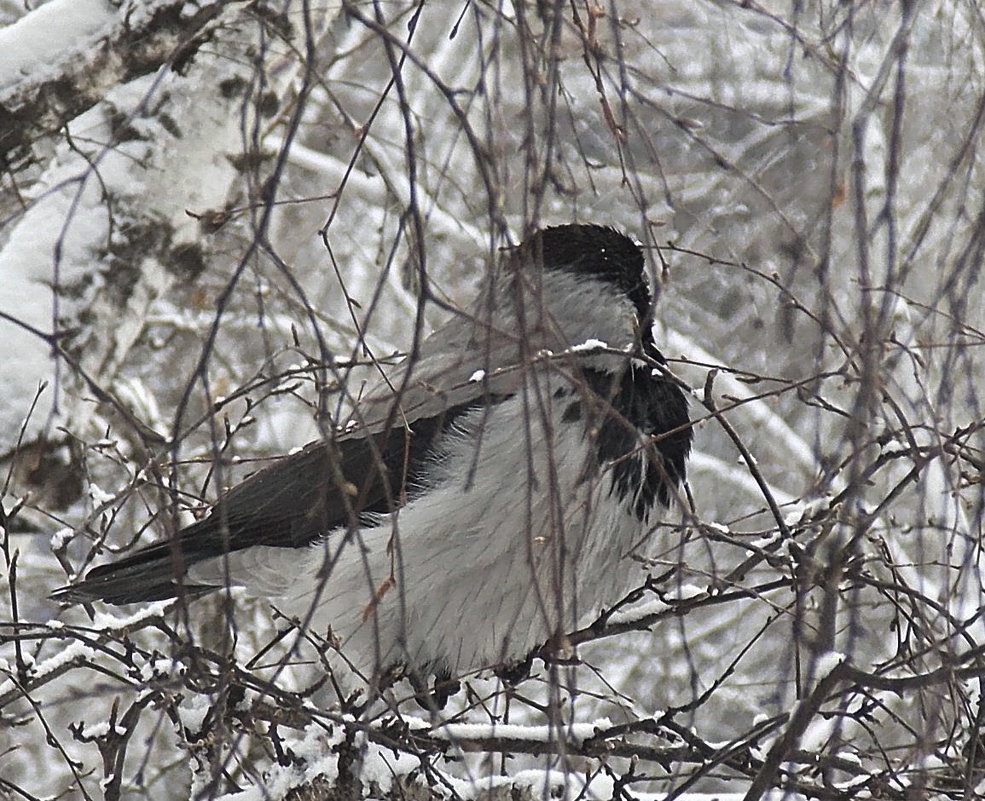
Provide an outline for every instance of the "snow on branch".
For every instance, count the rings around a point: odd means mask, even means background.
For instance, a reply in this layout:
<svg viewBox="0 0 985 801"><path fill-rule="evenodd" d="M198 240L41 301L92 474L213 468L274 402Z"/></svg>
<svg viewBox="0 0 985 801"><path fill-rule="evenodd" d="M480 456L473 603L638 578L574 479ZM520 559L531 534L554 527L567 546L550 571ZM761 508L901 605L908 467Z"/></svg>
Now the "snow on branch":
<svg viewBox="0 0 985 801"><path fill-rule="evenodd" d="M103 0L55 0L37 8L0 33L0 158L10 164L12 152L51 134L103 99L114 87L167 66L180 73L210 37L209 27L228 7L228 3L157 0L150 2L125 2L122 6Z"/></svg>

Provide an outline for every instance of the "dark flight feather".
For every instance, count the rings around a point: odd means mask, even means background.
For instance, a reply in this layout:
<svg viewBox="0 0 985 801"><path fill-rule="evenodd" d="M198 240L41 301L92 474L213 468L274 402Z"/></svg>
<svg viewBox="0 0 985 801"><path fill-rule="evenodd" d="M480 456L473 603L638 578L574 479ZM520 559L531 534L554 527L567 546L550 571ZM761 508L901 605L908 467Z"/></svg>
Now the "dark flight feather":
<svg viewBox="0 0 985 801"><path fill-rule="evenodd" d="M516 331L499 332L462 317L445 327L462 340L454 359L436 373L430 358L449 356L435 353L408 367L411 376L398 406L388 392L364 399L359 408L365 416L354 429L314 443L265 467L225 493L205 517L184 529L173 539L146 547L116 562L91 569L82 582L56 591L53 597L60 601L126 603L170 598L181 592L196 596L218 587L179 583L190 565L254 546L304 549L334 531L367 523L373 516L394 511L424 489L429 460L441 451L442 436L464 415L510 398L524 379ZM677 385L627 355L626 368L613 373L590 368L591 357L572 353L562 364L571 384L563 391L572 398L563 407L562 421L571 424L585 416L599 466L610 473L613 493L633 504L632 512L642 520L656 501L668 505L673 488L682 480L691 440L685 396ZM638 350L662 362L649 329L651 297L645 281L642 251L629 239L611 228L589 225L565 225L537 232L509 256L510 269L528 269L531 264L614 285L633 303L640 328ZM475 384L470 376L478 365L486 365L488 376Z"/></svg>

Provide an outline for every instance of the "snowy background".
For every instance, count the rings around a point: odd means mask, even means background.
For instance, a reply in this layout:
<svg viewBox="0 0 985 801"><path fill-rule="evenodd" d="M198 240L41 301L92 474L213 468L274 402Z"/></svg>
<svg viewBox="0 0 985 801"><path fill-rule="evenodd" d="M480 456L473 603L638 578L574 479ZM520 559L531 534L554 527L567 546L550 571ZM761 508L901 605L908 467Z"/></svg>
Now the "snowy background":
<svg viewBox="0 0 985 801"><path fill-rule="evenodd" d="M0 798L301 798L356 797L759 798L970 797L984 778L980 679L985 673L982 554L985 297L979 278L985 246L985 17L975 0L486 2L377 3L54 0L29 3L0 2L0 365L0 523ZM646 244L652 283L660 288L655 337L675 373L693 387L696 450L676 545L640 568L640 593L579 647L573 665L542 665L513 691L489 676L471 678L442 715L428 715L398 685L391 710L355 722L324 701L318 642L290 652L297 633L246 596L140 610L60 608L46 596L91 564L173 532L265 459L313 440L359 390L359 367L404 352L414 339L423 282L448 304L466 306L499 248L541 225L574 221L610 223ZM447 313L429 302L422 311L428 331Z"/></svg>

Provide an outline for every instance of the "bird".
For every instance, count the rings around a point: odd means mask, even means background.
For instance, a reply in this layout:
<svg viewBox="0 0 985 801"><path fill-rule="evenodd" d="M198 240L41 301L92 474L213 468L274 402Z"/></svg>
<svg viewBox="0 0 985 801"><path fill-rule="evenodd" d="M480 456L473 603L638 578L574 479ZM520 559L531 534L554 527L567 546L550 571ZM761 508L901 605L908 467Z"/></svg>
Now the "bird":
<svg viewBox="0 0 985 801"><path fill-rule="evenodd" d="M311 630L329 631L350 669L372 683L396 671L444 679L520 664L537 648L583 625L642 583L641 569L631 558L658 528L677 529L663 519L679 494L693 438L686 393L653 340L653 302L641 246L615 228L595 224L564 224L533 231L524 241L497 254L471 311L456 313L353 404L352 415L311 444L264 467L224 493L206 515L171 537L92 570L82 580L53 592L52 598L69 603L131 604L178 597L189 601L209 592L240 585Z"/></svg>

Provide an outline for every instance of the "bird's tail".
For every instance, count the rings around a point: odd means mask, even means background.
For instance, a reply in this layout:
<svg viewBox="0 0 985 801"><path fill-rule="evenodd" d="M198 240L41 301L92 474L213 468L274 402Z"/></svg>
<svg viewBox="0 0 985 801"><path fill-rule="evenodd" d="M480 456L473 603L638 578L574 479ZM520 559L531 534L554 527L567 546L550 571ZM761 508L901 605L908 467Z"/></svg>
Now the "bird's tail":
<svg viewBox="0 0 985 801"><path fill-rule="evenodd" d="M179 597L195 597L219 588L217 586L182 582L182 578L190 566L215 554L198 551L191 545L198 523L184 530L174 541L165 541L148 546L118 561L91 569L82 581L56 590L49 596L54 600L66 603L85 603L100 601L111 604L120 604L155 601Z"/></svg>

